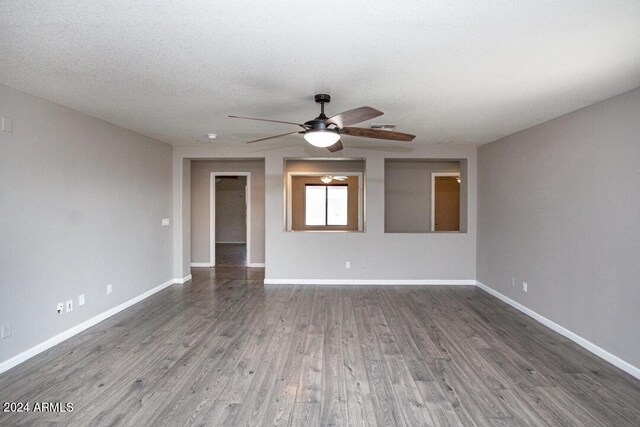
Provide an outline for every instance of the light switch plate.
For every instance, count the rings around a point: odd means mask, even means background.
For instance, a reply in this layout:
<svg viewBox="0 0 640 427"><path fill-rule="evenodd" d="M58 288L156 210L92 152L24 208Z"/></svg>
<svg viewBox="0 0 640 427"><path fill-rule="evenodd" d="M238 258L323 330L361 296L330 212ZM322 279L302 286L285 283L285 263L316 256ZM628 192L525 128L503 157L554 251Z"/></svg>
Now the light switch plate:
<svg viewBox="0 0 640 427"><path fill-rule="evenodd" d="M13 127L13 120L10 118L2 115L1 120L1 127L2 131L10 133L12 133Z"/></svg>
<svg viewBox="0 0 640 427"><path fill-rule="evenodd" d="M161 221L162 226L169 226L170 224L170 218L162 218L162 223Z"/></svg>

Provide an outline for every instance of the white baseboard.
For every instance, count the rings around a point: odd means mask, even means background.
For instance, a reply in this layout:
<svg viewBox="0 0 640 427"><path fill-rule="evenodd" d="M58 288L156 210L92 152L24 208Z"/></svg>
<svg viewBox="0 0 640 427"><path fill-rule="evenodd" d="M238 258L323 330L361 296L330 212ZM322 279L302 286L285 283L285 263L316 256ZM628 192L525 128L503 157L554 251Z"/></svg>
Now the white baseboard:
<svg viewBox="0 0 640 427"><path fill-rule="evenodd" d="M265 263L248 263L247 262L246 267L257 268L263 268L265 267Z"/></svg>
<svg viewBox="0 0 640 427"><path fill-rule="evenodd" d="M458 280L424 280L420 279L414 280L404 280L350 279L264 279L264 284L280 284L303 285L468 285L475 286L477 281L468 279Z"/></svg>
<svg viewBox="0 0 640 427"><path fill-rule="evenodd" d="M569 330L506 296L486 285L476 280L476 285L484 291L508 304L525 314L529 316L558 333L573 341L587 350L622 370L628 373L636 378L640 379L640 369L607 351L593 343Z"/></svg>
<svg viewBox="0 0 640 427"><path fill-rule="evenodd" d="M56 335L37 345L7 360L0 363L0 374L37 355L99 323L108 318L143 300L175 283L184 283L190 279L191 275L180 279L173 279L147 291L119 305L97 315L61 333Z"/></svg>
<svg viewBox="0 0 640 427"><path fill-rule="evenodd" d="M182 278L178 278L174 279L173 283L178 284L183 284L187 282L192 279L192 274L190 274Z"/></svg>

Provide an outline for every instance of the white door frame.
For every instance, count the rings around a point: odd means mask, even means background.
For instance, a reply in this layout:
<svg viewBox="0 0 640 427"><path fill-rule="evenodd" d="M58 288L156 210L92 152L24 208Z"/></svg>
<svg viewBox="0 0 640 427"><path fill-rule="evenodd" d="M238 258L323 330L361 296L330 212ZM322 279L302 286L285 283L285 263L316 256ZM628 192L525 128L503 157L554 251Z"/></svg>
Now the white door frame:
<svg viewBox="0 0 640 427"><path fill-rule="evenodd" d="M251 241L251 172L211 172L210 175L210 256L210 266L214 268L216 259L215 248L215 223L215 207L216 185L215 181L217 176L246 176L246 190L245 194L246 208L246 262L247 266L251 265L250 255Z"/></svg>
<svg viewBox="0 0 640 427"><path fill-rule="evenodd" d="M456 173L440 172L432 172L431 175L431 232L437 231L435 229L435 185L436 177L446 177L444 176L453 177L459 177L462 175L458 172Z"/></svg>

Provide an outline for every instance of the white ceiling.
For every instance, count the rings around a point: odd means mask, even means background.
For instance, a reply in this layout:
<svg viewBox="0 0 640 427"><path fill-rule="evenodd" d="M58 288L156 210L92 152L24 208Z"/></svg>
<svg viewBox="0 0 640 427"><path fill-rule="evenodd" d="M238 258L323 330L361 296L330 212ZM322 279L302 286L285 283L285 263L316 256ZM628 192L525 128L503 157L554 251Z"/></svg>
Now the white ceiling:
<svg viewBox="0 0 640 427"><path fill-rule="evenodd" d="M484 143L640 86L640 0L561 0L368 1L245 0L143 1L53 1L1 0L0 5L0 83L30 93L173 144L194 144L211 132L218 133L220 141L238 143L255 138L296 130L285 125L243 121L226 118L231 113L300 122L316 117L319 109L312 99L315 93L330 93L334 99L327 109L328 115L367 104L387 113L374 122L395 123L398 131L417 134L416 143ZM346 146L356 139L343 138Z"/></svg>

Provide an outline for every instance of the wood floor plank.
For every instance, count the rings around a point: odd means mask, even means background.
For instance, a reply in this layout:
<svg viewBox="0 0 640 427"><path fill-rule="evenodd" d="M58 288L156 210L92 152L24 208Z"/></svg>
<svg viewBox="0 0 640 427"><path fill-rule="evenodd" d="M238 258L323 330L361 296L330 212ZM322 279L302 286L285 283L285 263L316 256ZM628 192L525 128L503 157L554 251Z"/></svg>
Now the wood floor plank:
<svg viewBox="0 0 640 427"><path fill-rule="evenodd" d="M325 425L348 425L344 367L341 332L343 310L342 307L341 290L335 288L324 301L326 313L326 322L324 334L322 379L321 388L321 405L320 424Z"/></svg>
<svg viewBox="0 0 640 427"><path fill-rule="evenodd" d="M320 403L321 399L321 386L323 361L324 331L324 324L326 321L326 314L323 302L325 298L324 293L316 289L316 294L314 299L313 310L306 340L305 351L299 376L299 380L296 397L296 402L316 403Z"/></svg>
<svg viewBox="0 0 640 427"><path fill-rule="evenodd" d="M441 386L437 381L415 381L428 411L433 421L434 425L439 426L448 426L463 425L462 420L447 397ZM474 424L470 419L466 418L468 422L465 424L470 425Z"/></svg>
<svg viewBox="0 0 640 427"><path fill-rule="evenodd" d="M356 426L374 425L376 421L372 400L371 392L367 376L364 357L359 343L360 339L358 334L352 300L351 296L346 296L342 305L343 312L342 317L343 321L341 334L342 338L342 346L348 419L350 424Z"/></svg>
<svg viewBox="0 0 640 427"><path fill-rule="evenodd" d="M386 367L390 380L393 392L399 404L400 409L407 424L411 426L418 425L433 426L435 423L425 404L418 388L402 355L384 355Z"/></svg>
<svg viewBox="0 0 640 427"><path fill-rule="evenodd" d="M373 404L377 425L384 426L404 426L408 425L404 417L398 401L396 397L386 369L384 360L368 360L366 367L370 385Z"/></svg>
<svg viewBox="0 0 640 427"><path fill-rule="evenodd" d="M260 356L260 363L254 376L250 388L248 389L237 418L233 423L237 425L262 425L267 420L272 421L276 414L272 411L277 408L272 405L272 394L278 379L276 375L281 370L286 358L281 356L289 350L293 330L291 326L300 306L301 288L290 288L290 293L288 299L282 301L282 306L277 308L278 313L272 327L271 339Z"/></svg>
<svg viewBox="0 0 640 427"><path fill-rule="evenodd" d="M298 426L313 427L320 426L320 403L314 402L315 403L296 402L292 412L290 426Z"/></svg>
<svg viewBox="0 0 640 427"><path fill-rule="evenodd" d="M194 269L192 282L170 287L7 372L0 376L0 402L72 402L74 412L18 413L0 412L0 425L171 425L314 425L559 426L640 426L640 382L486 293L473 287L302 286L262 285L264 270L223 265L210 269Z"/></svg>

